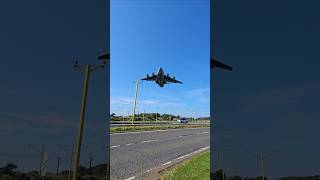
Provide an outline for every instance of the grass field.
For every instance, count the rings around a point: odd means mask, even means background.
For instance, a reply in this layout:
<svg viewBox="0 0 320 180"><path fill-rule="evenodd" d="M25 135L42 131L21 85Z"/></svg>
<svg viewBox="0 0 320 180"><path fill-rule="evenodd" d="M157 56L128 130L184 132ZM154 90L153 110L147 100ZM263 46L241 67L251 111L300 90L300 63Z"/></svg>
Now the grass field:
<svg viewBox="0 0 320 180"><path fill-rule="evenodd" d="M149 126L142 126L136 125L138 126L126 126L110 127L110 132L113 133L128 132L141 131L145 131L162 130L170 129L187 128L195 128L210 127L207 125L167 125Z"/></svg>
<svg viewBox="0 0 320 180"><path fill-rule="evenodd" d="M206 180L210 179L210 151L206 151L199 154L188 160L177 166L172 169L169 169L163 172L161 179L162 180L189 180L193 179L202 180Z"/></svg>

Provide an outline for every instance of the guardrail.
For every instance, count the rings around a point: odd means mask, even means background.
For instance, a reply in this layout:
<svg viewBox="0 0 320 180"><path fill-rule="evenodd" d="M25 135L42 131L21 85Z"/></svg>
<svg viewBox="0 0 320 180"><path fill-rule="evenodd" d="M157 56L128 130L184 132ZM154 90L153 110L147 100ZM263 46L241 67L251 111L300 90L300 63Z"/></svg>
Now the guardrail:
<svg viewBox="0 0 320 180"><path fill-rule="evenodd" d="M117 121L110 122L110 124L111 127L124 126L151 126L168 125L210 125L210 121L206 122L195 122L181 123L174 121L169 121L147 122L138 121L133 124L131 124L131 121L123 121L125 122Z"/></svg>

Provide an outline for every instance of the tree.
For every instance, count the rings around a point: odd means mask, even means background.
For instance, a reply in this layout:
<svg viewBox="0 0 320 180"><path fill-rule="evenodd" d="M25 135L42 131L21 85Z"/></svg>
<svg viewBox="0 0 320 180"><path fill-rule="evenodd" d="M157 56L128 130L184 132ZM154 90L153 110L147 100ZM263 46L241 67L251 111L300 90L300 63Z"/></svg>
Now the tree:
<svg viewBox="0 0 320 180"><path fill-rule="evenodd" d="M236 175L237 176L233 176L226 179L228 180L242 180L242 178L241 177Z"/></svg>
<svg viewBox="0 0 320 180"><path fill-rule="evenodd" d="M14 163L10 163L5 166L1 168L0 169L0 174L14 175L15 174L14 170L17 169L17 165L13 164Z"/></svg>
<svg viewBox="0 0 320 180"><path fill-rule="evenodd" d="M262 179L267 180L269 179L266 177L263 178L262 176L258 176L257 178L256 176L256 180L264 180Z"/></svg>
<svg viewBox="0 0 320 180"><path fill-rule="evenodd" d="M223 172L220 168L220 170L218 170L214 173L210 179L213 180L223 180ZM224 177L226 177L225 173L224 172Z"/></svg>

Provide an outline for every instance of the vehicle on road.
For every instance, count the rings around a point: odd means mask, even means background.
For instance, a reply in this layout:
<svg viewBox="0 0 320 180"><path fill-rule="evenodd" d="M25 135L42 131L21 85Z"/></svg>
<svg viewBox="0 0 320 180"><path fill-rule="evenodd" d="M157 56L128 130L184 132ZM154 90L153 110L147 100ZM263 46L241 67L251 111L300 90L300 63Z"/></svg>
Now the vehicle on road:
<svg viewBox="0 0 320 180"><path fill-rule="evenodd" d="M183 117L179 119L178 118L177 122L182 123L188 123L188 119Z"/></svg>

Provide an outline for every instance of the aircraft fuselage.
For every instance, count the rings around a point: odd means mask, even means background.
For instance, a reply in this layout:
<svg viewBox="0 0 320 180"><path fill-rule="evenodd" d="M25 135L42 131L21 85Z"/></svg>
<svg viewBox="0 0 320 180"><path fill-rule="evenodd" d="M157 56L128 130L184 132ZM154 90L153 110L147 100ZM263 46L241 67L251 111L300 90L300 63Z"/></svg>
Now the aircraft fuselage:
<svg viewBox="0 0 320 180"><path fill-rule="evenodd" d="M159 84L160 87L163 87L166 82L165 83L164 73L163 69L160 67L157 73L157 78L156 83Z"/></svg>

